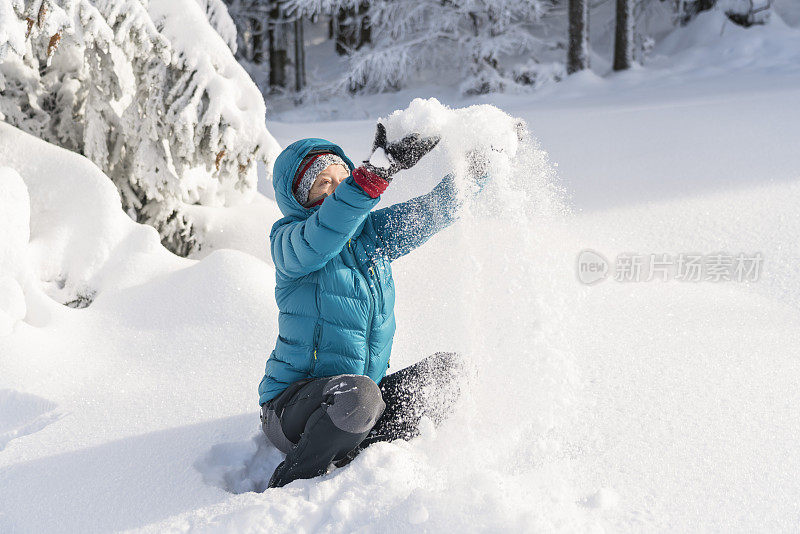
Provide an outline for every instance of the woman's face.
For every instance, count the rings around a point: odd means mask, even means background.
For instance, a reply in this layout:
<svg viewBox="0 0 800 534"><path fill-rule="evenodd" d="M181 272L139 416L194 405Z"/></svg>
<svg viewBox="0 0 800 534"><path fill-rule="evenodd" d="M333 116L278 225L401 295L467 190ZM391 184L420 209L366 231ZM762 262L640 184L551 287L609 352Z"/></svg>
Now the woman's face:
<svg viewBox="0 0 800 534"><path fill-rule="evenodd" d="M345 180L349 175L349 171L345 169L342 165L335 164L329 166L320 173L317 177L309 192L308 198L310 203L315 201L324 195L327 196L331 195L339 184Z"/></svg>

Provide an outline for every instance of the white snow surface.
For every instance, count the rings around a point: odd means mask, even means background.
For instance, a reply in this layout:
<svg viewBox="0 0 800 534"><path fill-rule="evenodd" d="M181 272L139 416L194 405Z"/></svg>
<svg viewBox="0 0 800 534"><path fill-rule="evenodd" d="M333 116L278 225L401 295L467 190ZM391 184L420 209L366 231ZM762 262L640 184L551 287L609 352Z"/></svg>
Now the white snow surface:
<svg viewBox="0 0 800 534"><path fill-rule="evenodd" d="M564 83L563 93L528 97L493 97L505 113L486 107L449 110L437 102L421 99L393 117L446 132L444 141L418 167L397 177L382 199L382 206L423 192L458 164L458 154L489 136L505 150L492 156L509 174L496 176L456 224L394 264L398 327L390 372L438 350L459 351L472 371L453 416L438 430L427 425L416 441L373 445L348 466L319 478L256 494L282 457L260 434L256 389L277 333L273 270L266 254L266 234L277 213L266 182L259 187L267 195L216 227L217 249L199 261L178 259L160 247L155 230L133 223L121 212L114 185L89 161L0 125L0 532L200 531L205 532L566 532L639 531L788 532L797 530L800 459L797 379L800 375L800 243L800 170L795 149L800 141L800 69L782 47L783 59L762 70L760 61L717 70L694 57L648 84L645 68L610 80L582 76ZM588 247L612 259L617 253L761 252L765 261L758 282L604 282L589 287L576 280L575 258ZM368 156L376 119L409 106L402 93L366 120L268 124L282 146L301 137L318 136L340 143L355 162ZM736 50L755 54L799 42L797 31L785 27L765 42L760 30L736 36ZM533 137L515 145L503 123L523 119ZM63 306L81 295L92 297L83 310ZM486 125L459 132L478 119Z"/></svg>

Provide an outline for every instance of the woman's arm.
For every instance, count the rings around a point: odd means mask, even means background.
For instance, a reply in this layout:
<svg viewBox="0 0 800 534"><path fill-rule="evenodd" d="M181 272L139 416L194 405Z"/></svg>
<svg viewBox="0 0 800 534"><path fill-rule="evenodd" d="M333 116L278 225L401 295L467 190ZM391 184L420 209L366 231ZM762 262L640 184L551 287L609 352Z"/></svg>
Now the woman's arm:
<svg viewBox="0 0 800 534"><path fill-rule="evenodd" d="M362 186L357 184L351 175L335 189L334 193L307 219L299 220L294 217L285 217L274 224L270 233L271 253L276 269L285 276L292 278L298 278L320 269L332 258L339 253L379 200L366 193Z"/></svg>
<svg viewBox="0 0 800 534"><path fill-rule="evenodd" d="M458 212L461 207L455 182L454 175L448 173L430 193L415 198L374 212L373 219L377 232L386 247L385 256L391 261L403 256L424 243L434 234L448 226L458 218ZM471 151L466 156L468 167L467 174L477 187L473 189L473 196L480 194L490 179L488 172L488 157L476 151Z"/></svg>
<svg viewBox="0 0 800 534"><path fill-rule="evenodd" d="M453 174L447 174L432 191L422 196L375 211L372 215L376 230L386 249L385 256L391 261L403 256L424 243L437 232L451 224L457 217L459 203Z"/></svg>

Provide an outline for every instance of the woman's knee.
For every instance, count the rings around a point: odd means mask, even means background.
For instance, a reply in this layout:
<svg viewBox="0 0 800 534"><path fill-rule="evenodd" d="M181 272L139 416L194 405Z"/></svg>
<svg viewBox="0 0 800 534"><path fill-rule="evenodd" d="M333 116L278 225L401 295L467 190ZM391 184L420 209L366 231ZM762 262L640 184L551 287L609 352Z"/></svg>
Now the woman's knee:
<svg viewBox="0 0 800 534"><path fill-rule="evenodd" d="M359 434L367 432L374 426L386 407L380 391L376 383L366 376L358 375L341 375L336 377L332 377L326 385L323 392L327 406L326 410L332 422L340 429L350 433Z"/></svg>
<svg viewBox="0 0 800 534"><path fill-rule="evenodd" d="M284 453L288 453L293 444L286 436L284 432L280 421L274 409L268 404L262 406L261 413L261 417L262 429L268 440L279 450Z"/></svg>

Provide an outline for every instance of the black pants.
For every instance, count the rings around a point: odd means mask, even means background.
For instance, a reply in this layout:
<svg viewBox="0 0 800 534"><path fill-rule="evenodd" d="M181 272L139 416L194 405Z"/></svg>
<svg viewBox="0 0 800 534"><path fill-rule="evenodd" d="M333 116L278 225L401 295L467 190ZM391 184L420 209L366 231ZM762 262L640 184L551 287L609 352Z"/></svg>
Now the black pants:
<svg viewBox="0 0 800 534"><path fill-rule="evenodd" d="M365 447L375 442L399 439L410 439L419 433L418 427L422 416L428 416L436 425L446 418L459 394L459 384L463 365L454 353L437 353L413 365L387 376L377 385L368 377L360 375L339 375L330 377L304 379L292 384L278 396L263 406L261 416L263 431L272 443L288 456L278 467L269 482L269 487L280 487L299 478L310 478L325 473L331 463L346 463Z"/></svg>

